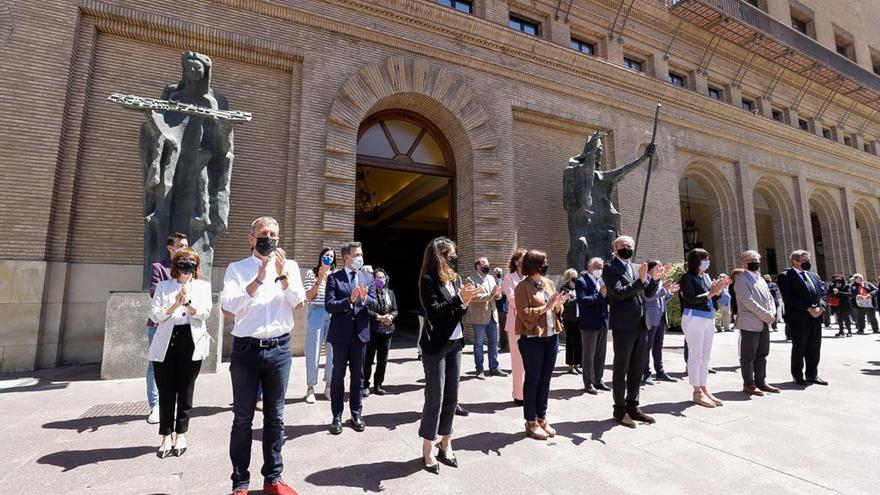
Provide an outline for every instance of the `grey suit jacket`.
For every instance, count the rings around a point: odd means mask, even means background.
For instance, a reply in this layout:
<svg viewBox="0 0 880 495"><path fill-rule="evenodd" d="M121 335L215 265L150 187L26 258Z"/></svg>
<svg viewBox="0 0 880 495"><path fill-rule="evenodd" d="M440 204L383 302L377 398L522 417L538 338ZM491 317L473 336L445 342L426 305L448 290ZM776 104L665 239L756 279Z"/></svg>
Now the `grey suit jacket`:
<svg viewBox="0 0 880 495"><path fill-rule="evenodd" d="M748 271L738 276L734 286L738 308L735 327L741 330L759 332L763 330L765 325L772 324L776 318L776 305L765 280L759 275L755 275Z"/></svg>

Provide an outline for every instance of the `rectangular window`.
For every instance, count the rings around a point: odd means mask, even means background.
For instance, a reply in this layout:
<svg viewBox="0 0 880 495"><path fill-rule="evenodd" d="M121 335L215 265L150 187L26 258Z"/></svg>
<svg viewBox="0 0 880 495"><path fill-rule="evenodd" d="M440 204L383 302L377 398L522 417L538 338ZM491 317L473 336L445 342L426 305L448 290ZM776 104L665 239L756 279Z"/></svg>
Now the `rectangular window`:
<svg viewBox="0 0 880 495"><path fill-rule="evenodd" d="M511 15L509 18L509 27L532 36L539 36L540 32L540 25L537 23L517 16Z"/></svg>
<svg viewBox="0 0 880 495"><path fill-rule="evenodd" d="M798 125L800 129L805 131L809 131L809 124L807 120L803 119L798 119Z"/></svg>
<svg viewBox="0 0 880 495"><path fill-rule="evenodd" d="M779 122L783 122L784 120L782 111L776 109L772 109L771 112L773 120L775 120Z"/></svg>
<svg viewBox="0 0 880 495"><path fill-rule="evenodd" d="M755 108L755 102L746 98L741 99L741 108L744 110L752 112Z"/></svg>
<svg viewBox="0 0 880 495"><path fill-rule="evenodd" d="M791 22L793 28L798 31L805 35L808 35L807 23L799 19L792 17Z"/></svg>
<svg viewBox="0 0 880 495"><path fill-rule="evenodd" d="M867 143L867 142L863 144L863 148L864 152L868 153L872 153L870 143Z"/></svg>
<svg viewBox="0 0 880 495"><path fill-rule="evenodd" d="M722 92L720 89L713 87L709 86L711 87L708 87L708 96L714 99L718 100L722 100Z"/></svg>
<svg viewBox="0 0 880 495"><path fill-rule="evenodd" d="M595 55L595 44L591 43L575 38L571 38L570 47L575 50L588 55Z"/></svg>
<svg viewBox="0 0 880 495"><path fill-rule="evenodd" d="M856 61L854 45L854 39L852 35L839 29L835 26L834 30L835 49L837 53L853 61Z"/></svg>
<svg viewBox="0 0 880 495"><path fill-rule="evenodd" d="M831 140L832 138L832 134L831 129L827 127L823 127L822 130L822 136L827 139Z"/></svg>
<svg viewBox="0 0 880 495"><path fill-rule="evenodd" d="M686 85L686 77L672 72L668 73L668 82L674 86L685 87Z"/></svg>
<svg viewBox="0 0 880 495"><path fill-rule="evenodd" d="M438 3L444 6L449 7L454 9L465 13L472 14L473 12L473 2L466 0L437 0L437 4Z"/></svg>
<svg viewBox="0 0 880 495"><path fill-rule="evenodd" d="M851 147L853 142L850 136L844 136L844 144Z"/></svg>
<svg viewBox="0 0 880 495"><path fill-rule="evenodd" d="M642 62L637 61L627 57L624 57L624 65L628 68L635 71L639 72L643 72Z"/></svg>
<svg viewBox="0 0 880 495"><path fill-rule="evenodd" d="M802 5L792 2L790 5L790 16L792 28L811 38L815 39L814 12L808 8Z"/></svg>

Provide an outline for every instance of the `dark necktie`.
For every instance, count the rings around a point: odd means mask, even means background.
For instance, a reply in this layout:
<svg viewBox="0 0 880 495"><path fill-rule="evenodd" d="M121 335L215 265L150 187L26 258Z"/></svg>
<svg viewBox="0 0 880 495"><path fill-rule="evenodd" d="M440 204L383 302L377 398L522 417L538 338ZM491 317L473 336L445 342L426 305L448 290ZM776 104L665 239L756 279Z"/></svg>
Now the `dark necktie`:
<svg viewBox="0 0 880 495"><path fill-rule="evenodd" d="M816 294L816 289L807 275L806 272L801 272L801 275L811 295L815 296Z"/></svg>
<svg viewBox="0 0 880 495"><path fill-rule="evenodd" d="M350 281L353 282L355 281L356 273L357 272L352 271L349 273L350 277Z"/></svg>

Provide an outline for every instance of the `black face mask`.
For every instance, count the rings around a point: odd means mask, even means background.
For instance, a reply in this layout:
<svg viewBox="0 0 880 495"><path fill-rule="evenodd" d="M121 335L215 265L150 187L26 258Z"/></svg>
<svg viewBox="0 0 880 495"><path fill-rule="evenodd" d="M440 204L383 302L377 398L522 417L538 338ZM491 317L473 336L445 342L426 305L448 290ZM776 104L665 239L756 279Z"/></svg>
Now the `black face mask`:
<svg viewBox="0 0 880 495"><path fill-rule="evenodd" d="M183 274L191 274L195 273L197 267L197 263L186 261L180 261L175 264L177 271Z"/></svg>
<svg viewBox="0 0 880 495"><path fill-rule="evenodd" d="M538 269L538 273L542 276L546 276L546 273L547 275L549 269L549 265L545 264Z"/></svg>
<svg viewBox="0 0 880 495"><path fill-rule="evenodd" d="M276 250L278 241L279 240L267 237L258 237L255 247L256 251L262 256L265 257L269 255Z"/></svg>
<svg viewBox="0 0 880 495"><path fill-rule="evenodd" d="M629 248L621 248L617 250L617 254L621 259L628 260L632 257L634 253L633 249Z"/></svg>
<svg viewBox="0 0 880 495"><path fill-rule="evenodd" d="M760 268L760 263L758 262L748 262L747 265L747 269L754 272L759 270Z"/></svg>
<svg viewBox="0 0 880 495"><path fill-rule="evenodd" d="M488 266L481 266L480 268L480 272L484 274L488 274L490 271L490 267Z"/></svg>
<svg viewBox="0 0 880 495"><path fill-rule="evenodd" d="M804 262L801 262L800 267L801 265L801 270L806 271L810 271L811 267L811 263L808 261Z"/></svg>
<svg viewBox="0 0 880 495"><path fill-rule="evenodd" d="M448 264L453 270L457 270L458 262L458 257L459 256L456 255L449 257L446 258Z"/></svg>

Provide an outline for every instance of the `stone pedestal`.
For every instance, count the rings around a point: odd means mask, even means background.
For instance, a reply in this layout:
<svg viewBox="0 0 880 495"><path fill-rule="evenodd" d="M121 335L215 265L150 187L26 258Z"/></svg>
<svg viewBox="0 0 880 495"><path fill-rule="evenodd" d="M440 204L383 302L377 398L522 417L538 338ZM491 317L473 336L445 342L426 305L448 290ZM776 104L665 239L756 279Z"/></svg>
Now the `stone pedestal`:
<svg viewBox="0 0 880 495"><path fill-rule="evenodd" d="M111 292L107 304L103 353L101 368L101 379L123 379L144 377L147 365L148 343L146 325L151 299L147 291L141 292ZM216 373L221 358L224 318L219 306L217 294L214 294L212 311L207 323L208 334L215 340L211 344L211 354L202 362L201 373Z"/></svg>

